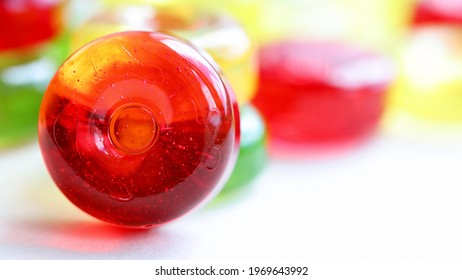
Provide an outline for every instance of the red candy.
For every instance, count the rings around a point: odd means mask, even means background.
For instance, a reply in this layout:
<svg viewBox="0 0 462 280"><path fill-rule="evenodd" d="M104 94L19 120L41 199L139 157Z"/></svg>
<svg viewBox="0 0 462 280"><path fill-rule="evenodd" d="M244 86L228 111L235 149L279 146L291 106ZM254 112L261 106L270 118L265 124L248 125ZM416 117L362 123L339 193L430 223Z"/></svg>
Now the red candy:
<svg viewBox="0 0 462 280"><path fill-rule="evenodd" d="M158 33L140 32L125 32L106 36L90 43L71 56L58 71L49 85L42 104L39 123L39 137L42 153L49 171L56 184L72 202L86 212L100 219L114 224L131 227L149 227L159 225L177 218L190 211L213 193L218 192L230 173L237 155L239 138L238 117L233 94L210 63L191 46L175 38Z"/></svg>
<svg viewBox="0 0 462 280"><path fill-rule="evenodd" d="M16 48L20 48L40 43L48 39L57 33L60 27L59 16L62 0L2 0L0 3L0 50L7 50Z"/></svg>
<svg viewBox="0 0 462 280"><path fill-rule="evenodd" d="M414 18L414 25L442 24L462 24L462 0L422 0L417 3L415 11Z"/></svg>
<svg viewBox="0 0 462 280"><path fill-rule="evenodd" d="M318 42L283 42L263 47L260 54L260 85L254 102L261 111L268 123L271 138L281 140L295 142L312 142L338 140L360 136L374 129L382 114L385 100L385 93L393 77L393 71L390 63L387 59L336 43Z"/></svg>

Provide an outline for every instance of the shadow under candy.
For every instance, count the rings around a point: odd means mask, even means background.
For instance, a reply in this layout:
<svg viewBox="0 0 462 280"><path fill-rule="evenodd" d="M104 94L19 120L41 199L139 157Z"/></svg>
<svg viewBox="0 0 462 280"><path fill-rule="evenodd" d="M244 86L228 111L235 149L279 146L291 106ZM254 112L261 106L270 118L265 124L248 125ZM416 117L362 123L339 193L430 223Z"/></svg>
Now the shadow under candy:
<svg viewBox="0 0 462 280"><path fill-rule="evenodd" d="M173 253L178 253L175 248L188 248L187 242L182 242L185 237L169 228L134 229L115 226L96 220L80 211L62 195L48 176L37 175L30 178L18 186L18 192L10 197L8 205L4 205L5 210L0 217L1 226L0 235L0 259L166 259Z"/></svg>

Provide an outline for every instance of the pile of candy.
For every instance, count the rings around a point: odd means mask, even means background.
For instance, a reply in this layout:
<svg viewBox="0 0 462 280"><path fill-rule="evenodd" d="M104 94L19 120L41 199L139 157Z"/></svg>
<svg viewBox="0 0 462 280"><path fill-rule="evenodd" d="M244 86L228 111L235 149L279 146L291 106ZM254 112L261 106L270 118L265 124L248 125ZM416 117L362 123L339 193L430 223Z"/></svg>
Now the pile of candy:
<svg viewBox="0 0 462 280"><path fill-rule="evenodd" d="M375 134L387 108L400 107L420 117L446 121L462 121L462 6L459 2L430 0L415 1L362 1L331 0L313 3L294 0L213 1L209 0L131 1L101 1L98 9L91 9L91 14L79 14L74 1L46 0L0 1L0 147L7 147L35 136L38 123L38 138L45 163L56 185L71 202L92 216L113 224L129 227L153 227L176 219L219 194L226 195L249 186L264 169L269 154L289 146L300 152L304 147L338 143L359 139L363 142Z"/></svg>

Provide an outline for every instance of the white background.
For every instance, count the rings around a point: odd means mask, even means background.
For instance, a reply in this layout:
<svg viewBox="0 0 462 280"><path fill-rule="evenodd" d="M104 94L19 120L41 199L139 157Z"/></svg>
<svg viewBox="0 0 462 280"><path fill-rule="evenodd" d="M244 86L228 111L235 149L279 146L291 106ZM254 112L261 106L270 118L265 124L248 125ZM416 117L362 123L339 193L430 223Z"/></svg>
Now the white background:
<svg viewBox="0 0 462 280"><path fill-rule="evenodd" d="M145 230L131 230L118 228L93 219L73 206L59 191L52 182L42 161L37 144L33 143L0 153L0 259L80 259L219 260L238 259L243 260L300 259L333 260L337 259L400 260L462 259L462 129L458 127L426 127L401 118L399 122L390 117L391 122L381 128L377 135L365 142L340 152L322 156L313 156L314 152L308 150L296 157L273 156L261 176L245 190L225 199L218 200L181 219L157 229Z"/></svg>

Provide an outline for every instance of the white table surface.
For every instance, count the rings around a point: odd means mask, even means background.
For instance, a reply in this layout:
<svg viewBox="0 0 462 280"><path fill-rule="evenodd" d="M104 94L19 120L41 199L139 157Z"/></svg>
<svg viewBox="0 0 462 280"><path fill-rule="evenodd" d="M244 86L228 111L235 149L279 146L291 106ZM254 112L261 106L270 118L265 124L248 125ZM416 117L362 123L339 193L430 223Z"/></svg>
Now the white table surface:
<svg viewBox="0 0 462 280"><path fill-rule="evenodd" d="M0 259L212 259L216 260L235 259L445 259L462 259L462 128L435 129L431 131L407 125L405 120L384 127L369 141L340 154L323 157L305 157L293 158L273 156L263 174L245 191L223 201L214 203L163 227L150 230L127 230L102 223L86 215L70 203L54 185L45 168L37 144L33 143L0 153Z"/></svg>

